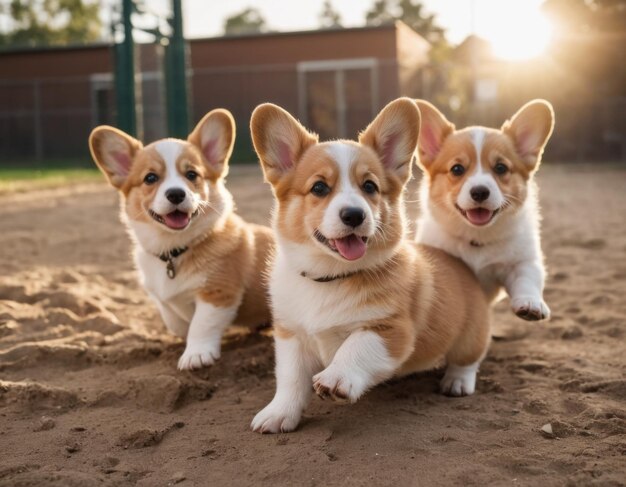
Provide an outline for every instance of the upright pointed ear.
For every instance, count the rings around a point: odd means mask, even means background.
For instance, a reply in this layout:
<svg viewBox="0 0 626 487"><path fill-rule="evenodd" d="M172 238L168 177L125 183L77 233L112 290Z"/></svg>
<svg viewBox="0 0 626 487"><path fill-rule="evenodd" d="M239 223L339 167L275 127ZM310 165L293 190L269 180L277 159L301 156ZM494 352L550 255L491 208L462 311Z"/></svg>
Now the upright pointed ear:
<svg viewBox="0 0 626 487"><path fill-rule="evenodd" d="M517 152L530 169L534 169L539 164L543 150L553 130L554 124L554 112L551 104L544 100L537 99L529 102L519 109L517 113L509 120L504 123L501 130L513 140Z"/></svg>
<svg viewBox="0 0 626 487"><path fill-rule="evenodd" d="M104 174L111 185L119 189L123 186L129 174L133 159L138 151L143 147L140 141L137 140L122 131L110 126L98 126L91 133L89 139L89 146L92 157L99 168Z"/></svg>
<svg viewBox="0 0 626 487"><path fill-rule="evenodd" d="M260 160L267 181L274 185L287 173L293 169L307 148L317 143L319 137L310 133L293 117L285 110L273 104L267 103L256 107L252 114L250 126L253 143Z"/></svg>
<svg viewBox="0 0 626 487"><path fill-rule="evenodd" d="M404 184L409 178L411 174L411 165L413 156L417 147L418 137L420 129L420 114L415 103L410 98L399 98L385 106L373 121L359 137L359 142L373 149L380 158L387 171L393 174Z"/></svg>
<svg viewBox="0 0 626 487"><path fill-rule="evenodd" d="M450 122L446 118L436 107L427 101L419 99L415 101L420 111L422 119L422 123L419 138L419 163L422 167L427 168L432 164L438 155L445 140L455 130L455 126Z"/></svg>
<svg viewBox="0 0 626 487"><path fill-rule="evenodd" d="M227 172L229 159L232 153L236 135L236 127L234 119L230 112L224 109L214 109L205 115L198 123L186 140L198 148L204 157L205 163L211 172L218 177L226 176Z"/></svg>

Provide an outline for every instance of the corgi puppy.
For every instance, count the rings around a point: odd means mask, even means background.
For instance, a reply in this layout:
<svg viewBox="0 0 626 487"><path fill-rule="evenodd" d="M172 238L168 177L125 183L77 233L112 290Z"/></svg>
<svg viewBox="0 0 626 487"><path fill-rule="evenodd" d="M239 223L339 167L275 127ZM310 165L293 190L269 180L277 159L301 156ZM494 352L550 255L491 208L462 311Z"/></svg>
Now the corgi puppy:
<svg viewBox="0 0 626 487"><path fill-rule="evenodd" d="M462 259L476 274L490 300L495 299L503 287L509 293L513 313L526 320L540 320L549 318L551 312L543 299L545 272L540 242L539 214L535 183L532 178L540 163L542 152L553 130L554 116L552 106L544 100L534 100L524 106L498 130L482 127L469 127L458 131L432 104L422 100L416 100L422 117L422 127L419 137L419 164L424 172L420 190L421 216L418 222L416 238L418 242L440 248Z"/></svg>
<svg viewBox="0 0 626 487"><path fill-rule="evenodd" d="M413 101L404 97L387 105L359 138L359 143L343 140L321 143L284 110L270 103L258 106L251 117L251 134L267 180L271 184L275 197L274 228L277 252L270 273L270 296L274 318L277 385L275 397L252 421L251 429L264 433L286 432L295 429L314 389L319 396L355 403L368 389L390 378L436 367L444 358L449 365L441 386L444 392L457 396L474 393L476 372L489 344L489 305L472 271L460 261L439 250L417 244L406 238L403 193L411 174L411 162L417 143L421 115Z"/></svg>
<svg viewBox="0 0 626 487"><path fill-rule="evenodd" d="M270 314L265 285L266 260L273 246L273 237L269 228L246 223L234 213L232 197L223 184L235 138L235 124L232 116L227 110L217 109L206 114L186 140L162 139L144 147L139 141L113 127L99 126L92 131L89 140L90 150L94 160L111 185L119 190L121 197L121 214L134 244L134 258L143 286L154 301L167 328L173 333L186 339L186 346L177 367L182 370L211 365L220 357L221 339L224 329L234 321L245 326L270 322Z"/></svg>

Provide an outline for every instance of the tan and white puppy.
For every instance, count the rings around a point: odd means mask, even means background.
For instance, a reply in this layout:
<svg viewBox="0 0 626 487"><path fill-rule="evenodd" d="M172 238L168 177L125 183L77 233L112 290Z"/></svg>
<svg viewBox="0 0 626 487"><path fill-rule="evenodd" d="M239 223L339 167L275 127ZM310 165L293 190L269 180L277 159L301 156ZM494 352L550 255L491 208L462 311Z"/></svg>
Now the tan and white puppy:
<svg viewBox="0 0 626 487"><path fill-rule="evenodd" d="M420 121L419 112L412 100L404 98L388 104L359 138L359 143L343 140L321 143L284 110L268 103L256 108L251 118L251 133L267 180L272 186L276 201L273 224L277 247L270 275L270 294L274 318L277 392L271 403L254 417L251 427L258 432L271 433L295 429L314 389L320 396L354 402L373 386L390 378L432 368L444 360L449 364L441 386L444 392L454 395L473 394L478 366L486 351L489 338L488 303L473 273L460 261L439 250L416 244L406 238L403 193L410 174Z"/></svg>
<svg viewBox="0 0 626 487"><path fill-rule="evenodd" d="M460 258L473 269L490 299L495 299L503 287L511 298L511 306L516 315L527 320L549 319L550 311L543 299L545 272L540 242L540 219L535 185L533 176L540 163L542 152L553 130L554 116L551 104L542 100L534 100L524 106L498 130L484 127L469 127L458 131L432 104L422 100L416 100L422 116L422 127L419 138L419 163L424 171L420 194L421 216L418 222L416 238L418 242L434 246Z"/></svg>
<svg viewBox="0 0 626 487"><path fill-rule="evenodd" d="M246 223L234 213L232 197L223 184L235 138L235 123L229 111L217 109L206 114L186 140L164 139L143 147L139 141L113 127L99 126L92 131L89 142L93 159L109 181L121 194L121 215L134 242L134 258L143 286L157 305L164 323L171 332L187 339L186 348L178 363L179 369L192 369L213 364L220 356L221 339L224 329L233 322L244 325L270 323L270 315L265 282L266 261L273 246L273 239L270 228Z"/></svg>

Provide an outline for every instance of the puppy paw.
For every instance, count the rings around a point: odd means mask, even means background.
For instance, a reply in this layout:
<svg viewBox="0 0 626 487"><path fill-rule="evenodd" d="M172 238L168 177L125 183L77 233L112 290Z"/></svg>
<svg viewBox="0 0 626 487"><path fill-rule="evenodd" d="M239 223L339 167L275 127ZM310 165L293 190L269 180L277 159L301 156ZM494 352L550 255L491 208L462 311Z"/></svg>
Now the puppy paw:
<svg viewBox="0 0 626 487"><path fill-rule="evenodd" d="M514 312L518 317L528 321L537 321L547 319L550 317L550 309L542 299L528 296L520 297L512 299L511 305Z"/></svg>
<svg viewBox="0 0 626 487"><path fill-rule="evenodd" d="M258 413L254 418L251 424L251 430L264 434L286 433L295 430L300 420L300 413L287 406L272 402Z"/></svg>
<svg viewBox="0 0 626 487"><path fill-rule="evenodd" d="M220 357L220 342L207 342L203 343L188 343L184 352L178 362L178 370L187 370L198 369L207 366L213 365Z"/></svg>
<svg viewBox="0 0 626 487"><path fill-rule="evenodd" d="M458 397L472 395L475 391L476 374L478 367L475 363L469 366L463 366L449 365L446 370L446 372L440 384L440 389L443 394Z"/></svg>
<svg viewBox="0 0 626 487"><path fill-rule="evenodd" d="M357 377L352 377L348 374L342 373L333 367L330 366L313 377L313 387L318 396L323 399L328 398L338 402L356 402L365 391L366 387L364 381Z"/></svg>

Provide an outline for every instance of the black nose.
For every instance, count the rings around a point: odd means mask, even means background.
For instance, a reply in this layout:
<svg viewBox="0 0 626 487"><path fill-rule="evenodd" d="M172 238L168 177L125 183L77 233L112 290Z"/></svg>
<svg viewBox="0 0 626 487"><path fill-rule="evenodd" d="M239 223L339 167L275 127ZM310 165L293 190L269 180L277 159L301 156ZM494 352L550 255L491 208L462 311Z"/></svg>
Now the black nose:
<svg viewBox="0 0 626 487"><path fill-rule="evenodd" d="M365 212L361 208L349 207L341 210L340 213L340 217L343 223L354 228L362 224L365 219Z"/></svg>
<svg viewBox="0 0 626 487"><path fill-rule="evenodd" d="M169 188L165 193L166 198L172 203L176 205L184 201L186 194L184 190L180 188Z"/></svg>
<svg viewBox="0 0 626 487"><path fill-rule="evenodd" d="M475 187L470 190L470 194L473 200L477 202L482 202L486 200L489 196L490 192L488 188L484 186L479 186Z"/></svg>

